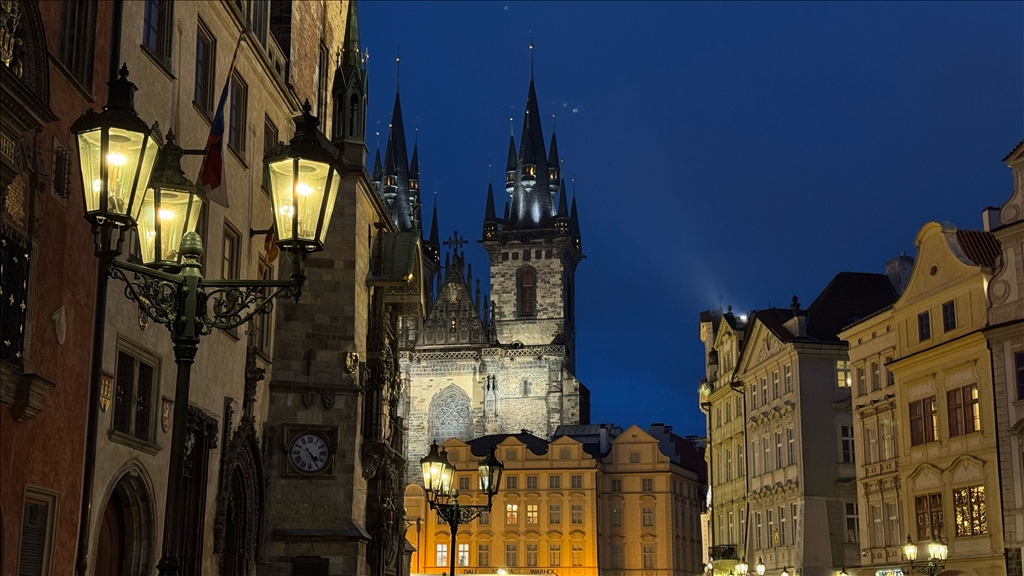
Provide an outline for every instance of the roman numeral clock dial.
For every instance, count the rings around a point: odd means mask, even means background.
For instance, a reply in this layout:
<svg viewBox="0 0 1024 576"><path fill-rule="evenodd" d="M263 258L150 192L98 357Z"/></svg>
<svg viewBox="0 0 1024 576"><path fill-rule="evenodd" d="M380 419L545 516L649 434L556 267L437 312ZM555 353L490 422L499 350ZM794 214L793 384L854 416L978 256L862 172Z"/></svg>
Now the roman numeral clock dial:
<svg viewBox="0 0 1024 576"><path fill-rule="evenodd" d="M307 433L298 436L293 440L289 452L289 460L293 468L300 473L311 474L319 472L325 468L330 457L330 451L327 441L318 434Z"/></svg>

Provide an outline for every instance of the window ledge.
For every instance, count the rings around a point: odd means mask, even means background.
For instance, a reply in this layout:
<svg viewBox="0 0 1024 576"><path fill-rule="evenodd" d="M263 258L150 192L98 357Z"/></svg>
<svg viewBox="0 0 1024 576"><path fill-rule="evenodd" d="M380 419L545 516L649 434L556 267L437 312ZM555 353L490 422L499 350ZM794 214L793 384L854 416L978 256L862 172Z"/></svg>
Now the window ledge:
<svg viewBox="0 0 1024 576"><path fill-rule="evenodd" d="M108 438L112 441L146 453L152 455L157 454L163 447L138 438L134 436L112 429L108 431Z"/></svg>
<svg viewBox="0 0 1024 576"><path fill-rule="evenodd" d="M176 80L176 78L170 70L168 63L162 58L158 56L147 46L144 43L139 45L144 54L165 74L169 80Z"/></svg>
<svg viewBox="0 0 1024 576"><path fill-rule="evenodd" d="M5 362L0 362L0 403L10 406L14 419L18 422L22 422L32 419L42 411L45 405L46 396L52 391L56 384L37 374L31 373L22 373L13 366Z"/></svg>

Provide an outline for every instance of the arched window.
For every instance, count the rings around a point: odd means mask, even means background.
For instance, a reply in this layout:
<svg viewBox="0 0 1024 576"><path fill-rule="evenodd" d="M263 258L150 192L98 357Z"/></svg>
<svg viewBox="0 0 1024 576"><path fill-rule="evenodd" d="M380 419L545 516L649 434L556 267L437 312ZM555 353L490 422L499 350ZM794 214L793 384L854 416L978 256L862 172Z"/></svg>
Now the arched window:
<svg viewBox="0 0 1024 576"><path fill-rule="evenodd" d="M518 316L536 316L536 273L531 267L525 267L520 270L517 280L518 312Z"/></svg>
<svg viewBox="0 0 1024 576"><path fill-rule="evenodd" d="M359 128L359 98L357 94L353 94L350 99L349 114L349 131L348 136L352 138L357 136L357 132Z"/></svg>

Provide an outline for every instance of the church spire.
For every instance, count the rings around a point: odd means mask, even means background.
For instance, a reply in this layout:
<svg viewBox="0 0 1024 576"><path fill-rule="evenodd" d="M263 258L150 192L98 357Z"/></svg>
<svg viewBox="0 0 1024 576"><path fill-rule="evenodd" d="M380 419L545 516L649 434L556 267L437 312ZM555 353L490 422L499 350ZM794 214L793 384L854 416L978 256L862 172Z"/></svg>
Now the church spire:
<svg viewBox="0 0 1024 576"><path fill-rule="evenodd" d="M564 178L561 182L558 198L558 208L555 217L555 226L559 231L564 233L568 231L570 216L567 206L567 196Z"/></svg>
<svg viewBox="0 0 1024 576"><path fill-rule="evenodd" d="M439 236L438 220L437 201L437 196L435 191L431 223L429 234L429 243L433 246L439 249L440 245Z"/></svg>
<svg viewBox="0 0 1024 576"><path fill-rule="evenodd" d="M380 152L379 145L376 149L375 158L372 175L372 181L379 187L381 181L383 176L383 172Z"/></svg>
<svg viewBox="0 0 1024 576"><path fill-rule="evenodd" d="M418 179L414 188L410 181L410 169L399 90L396 85L396 92L384 162L383 180L381 190L388 203L393 221L400 231L408 231L414 229L416 218L411 199L418 198ZM396 56L396 69L400 58Z"/></svg>
<svg viewBox="0 0 1024 576"><path fill-rule="evenodd" d="M514 135L510 135L506 172L506 191L508 194L512 194L514 189L516 173L518 165L518 161L514 139Z"/></svg>
<svg viewBox="0 0 1024 576"><path fill-rule="evenodd" d="M556 135L554 125L555 115L552 115L552 131L550 143L548 159L547 163L549 172L550 189L553 194L558 191L560 179L560 163L557 146ZM564 187L564 183L561 185Z"/></svg>
<svg viewBox="0 0 1024 576"><path fill-rule="evenodd" d="M496 218L492 183L491 185L489 182L485 209L485 214L483 230L483 236L485 240L492 239L497 230L497 216Z"/></svg>

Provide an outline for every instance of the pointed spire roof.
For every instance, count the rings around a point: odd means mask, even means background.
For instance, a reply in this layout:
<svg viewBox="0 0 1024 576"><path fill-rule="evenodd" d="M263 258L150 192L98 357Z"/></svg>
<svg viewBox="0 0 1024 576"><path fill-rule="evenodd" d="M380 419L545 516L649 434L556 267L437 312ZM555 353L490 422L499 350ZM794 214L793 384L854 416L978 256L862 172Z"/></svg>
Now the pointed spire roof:
<svg viewBox="0 0 1024 576"><path fill-rule="evenodd" d="M506 172L512 172L516 170L518 161L515 144L514 136L510 135L508 155L507 163Z"/></svg>
<svg viewBox="0 0 1024 576"><path fill-rule="evenodd" d="M507 222L509 220L510 212L510 206L508 202L506 202L504 208L504 218Z"/></svg>
<svg viewBox="0 0 1024 576"><path fill-rule="evenodd" d="M357 2L349 2L349 7L346 22L343 44L344 53L343 56L343 64L346 66L356 66L358 67L362 65L362 58L360 50L360 42L358 26L358 17Z"/></svg>
<svg viewBox="0 0 1024 576"><path fill-rule="evenodd" d="M570 235L580 237L580 233L578 217L576 201L575 196L572 201L570 213L570 220L569 229Z"/></svg>
<svg viewBox="0 0 1024 576"><path fill-rule="evenodd" d="M537 166L538 173L543 169L546 173L547 165L546 154L534 81L531 79L529 86L528 96L521 137L519 158L523 163Z"/></svg>
<svg viewBox="0 0 1024 576"><path fill-rule="evenodd" d="M380 182L383 177L383 172L380 151L378 146L375 154L375 158L372 175L372 181L376 182Z"/></svg>
<svg viewBox="0 0 1024 576"><path fill-rule="evenodd" d="M429 235L429 243L436 248L440 247L439 235L438 220L437 203L436 192L435 194L431 225Z"/></svg>
<svg viewBox="0 0 1024 576"><path fill-rule="evenodd" d="M409 178L412 180L419 180L418 161L418 142L416 142L413 149L412 156L410 163L409 170Z"/></svg>
<svg viewBox="0 0 1024 576"><path fill-rule="evenodd" d="M489 182L488 187L485 211L484 223L497 221L495 210L493 191L493 186Z"/></svg>
<svg viewBox="0 0 1024 576"><path fill-rule="evenodd" d="M561 218L565 219L569 218L569 212L567 206L567 195L564 177L561 181L556 218Z"/></svg>
<svg viewBox="0 0 1024 576"><path fill-rule="evenodd" d="M559 168L559 159L557 147L556 136L555 132L553 127L549 151L548 162L548 168ZM564 181L563 186L564 188Z"/></svg>

